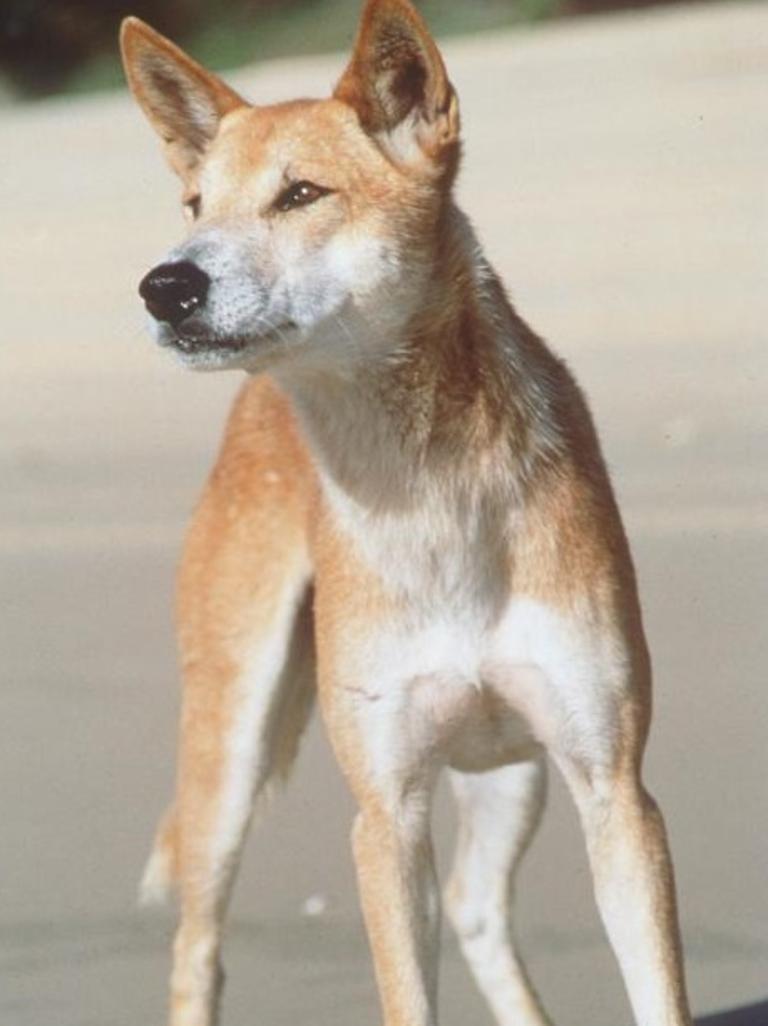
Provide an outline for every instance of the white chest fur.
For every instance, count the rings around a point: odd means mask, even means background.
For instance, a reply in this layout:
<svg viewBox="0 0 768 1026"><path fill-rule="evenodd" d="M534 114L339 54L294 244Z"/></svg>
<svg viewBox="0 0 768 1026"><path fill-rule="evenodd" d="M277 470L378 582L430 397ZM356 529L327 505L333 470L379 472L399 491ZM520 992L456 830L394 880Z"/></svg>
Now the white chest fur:
<svg viewBox="0 0 768 1026"><path fill-rule="evenodd" d="M406 617L391 621L363 640L358 637L345 645L346 659L341 685L354 707L375 773L383 780L406 779L415 763L427 761L468 771L481 771L529 756L537 744L524 717L517 712L501 689L485 676L484 667L492 638L476 619L443 613L434 615L420 625Z"/></svg>
<svg viewBox="0 0 768 1026"><path fill-rule="evenodd" d="M506 586L507 568L501 511L493 512L474 503L456 498L437 484L421 484L418 495L403 509L373 509L365 507L326 474L321 474L326 498L339 529L349 540L356 556L375 574L387 592L402 599L426 618L449 613L467 623L485 624L492 615Z"/></svg>

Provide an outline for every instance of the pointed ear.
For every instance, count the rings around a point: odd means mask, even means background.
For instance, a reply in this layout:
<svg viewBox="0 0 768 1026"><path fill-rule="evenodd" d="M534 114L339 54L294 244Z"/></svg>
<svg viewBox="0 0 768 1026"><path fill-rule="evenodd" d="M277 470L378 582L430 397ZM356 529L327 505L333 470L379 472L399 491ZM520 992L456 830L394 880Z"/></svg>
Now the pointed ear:
<svg viewBox="0 0 768 1026"><path fill-rule="evenodd" d="M129 17L122 22L120 40L124 68L130 88L153 127L164 140L168 161L183 180L194 171L202 155L216 134L222 117L229 112L245 104L244 100L217 77L200 66L175 45L137 18Z"/></svg>
<svg viewBox="0 0 768 1026"><path fill-rule="evenodd" d="M448 78L441 55L421 16L408 0L368 0L363 13L354 50L349 64L334 92L334 96L354 107L365 130L375 137L390 136L401 126L411 135L423 153L441 163L455 164L458 154L460 122L457 96Z"/></svg>

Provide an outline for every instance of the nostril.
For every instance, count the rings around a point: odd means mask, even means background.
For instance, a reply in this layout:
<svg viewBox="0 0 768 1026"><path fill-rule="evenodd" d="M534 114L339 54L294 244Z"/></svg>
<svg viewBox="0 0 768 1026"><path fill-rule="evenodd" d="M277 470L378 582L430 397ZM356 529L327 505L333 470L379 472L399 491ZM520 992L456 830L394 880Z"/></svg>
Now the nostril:
<svg viewBox="0 0 768 1026"><path fill-rule="evenodd" d="M210 285L210 277L199 267L188 260L162 264L152 269L142 280L139 286L139 293L150 313L158 320L165 321L175 326L179 324L205 303Z"/></svg>

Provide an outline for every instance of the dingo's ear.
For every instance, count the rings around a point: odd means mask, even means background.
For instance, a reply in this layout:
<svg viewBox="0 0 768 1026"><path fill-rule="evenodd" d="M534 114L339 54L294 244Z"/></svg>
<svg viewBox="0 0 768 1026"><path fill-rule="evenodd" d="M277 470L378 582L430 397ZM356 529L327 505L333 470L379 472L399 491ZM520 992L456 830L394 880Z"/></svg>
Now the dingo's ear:
<svg viewBox="0 0 768 1026"><path fill-rule="evenodd" d="M136 17L128 17L122 22L120 40L124 67L130 88L152 125L164 141L169 164L184 179L193 172L206 148L216 135L221 118L230 111L245 105L245 101L213 74L205 70L171 42Z"/></svg>
<svg viewBox="0 0 768 1026"><path fill-rule="evenodd" d="M388 137L398 151L407 150L414 141L423 154L455 170L459 140L459 111L457 97L447 75L441 55L421 16L408 0L369 0L364 9L354 50L349 64L333 95L354 107L365 130L386 144Z"/></svg>

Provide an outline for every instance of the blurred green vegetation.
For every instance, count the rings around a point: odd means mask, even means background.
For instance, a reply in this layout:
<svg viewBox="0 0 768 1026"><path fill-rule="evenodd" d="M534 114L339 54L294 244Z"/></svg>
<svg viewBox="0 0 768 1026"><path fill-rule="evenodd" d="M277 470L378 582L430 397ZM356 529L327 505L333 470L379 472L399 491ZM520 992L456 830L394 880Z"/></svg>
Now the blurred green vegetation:
<svg viewBox="0 0 768 1026"><path fill-rule="evenodd" d="M175 40L208 67L222 70L260 59L348 49L354 34L363 0L220 0L215 4L201 0L2 0L0 7L0 73L16 96L31 98L62 92L82 92L122 85L123 79L118 57L116 35L120 19L127 14L138 15ZM568 0L414 0L438 36L487 30L550 17L563 11Z"/></svg>

